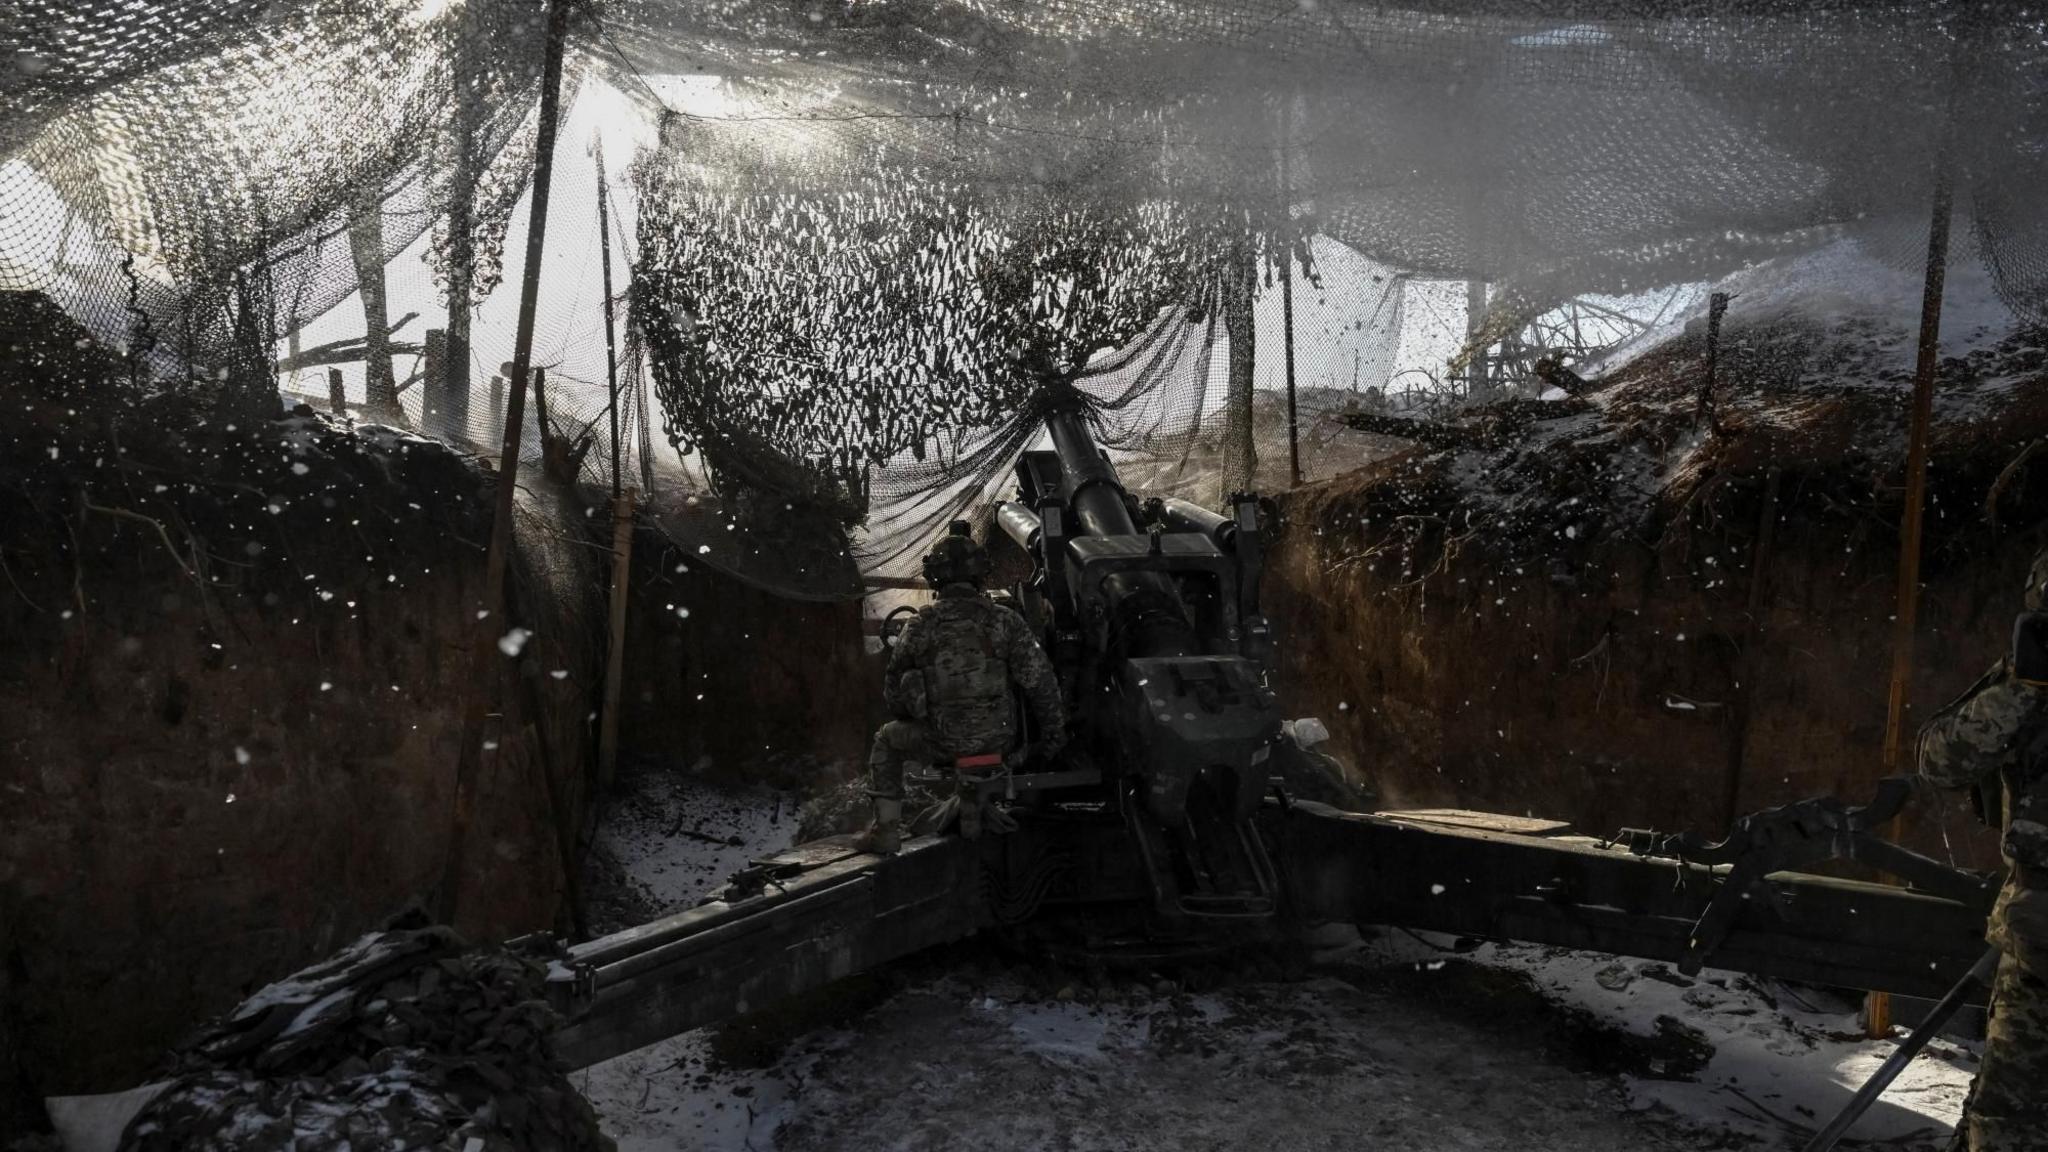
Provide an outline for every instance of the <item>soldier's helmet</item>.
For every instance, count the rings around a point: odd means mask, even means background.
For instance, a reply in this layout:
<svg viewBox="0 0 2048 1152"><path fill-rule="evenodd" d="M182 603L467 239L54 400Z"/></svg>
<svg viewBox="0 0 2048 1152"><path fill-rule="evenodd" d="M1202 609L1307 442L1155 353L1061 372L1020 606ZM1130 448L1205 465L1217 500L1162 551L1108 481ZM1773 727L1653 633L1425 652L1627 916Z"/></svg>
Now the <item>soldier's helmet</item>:
<svg viewBox="0 0 2048 1152"><path fill-rule="evenodd" d="M935 590L951 584L965 583L979 588L990 572L991 564L986 552L971 536L971 529L967 521L953 521L946 535L923 558L923 571L926 582Z"/></svg>
<svg viewBox="0 0 2048 1152"><path fill-rule="evenodd" d="M2043 611L2048 605L2048 549L2044 549L2036 555L2031 564L2024 593L2024 605L2028 611Z"/></svg>

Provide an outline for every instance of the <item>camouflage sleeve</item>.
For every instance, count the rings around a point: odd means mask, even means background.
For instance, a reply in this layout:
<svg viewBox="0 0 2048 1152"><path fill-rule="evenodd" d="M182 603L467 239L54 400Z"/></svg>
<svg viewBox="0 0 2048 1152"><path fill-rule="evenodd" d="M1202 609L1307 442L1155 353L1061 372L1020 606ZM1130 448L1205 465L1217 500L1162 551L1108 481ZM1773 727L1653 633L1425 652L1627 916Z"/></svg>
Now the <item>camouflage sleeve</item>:
<svg viewBox="0 0 2048 1152"><path fill-rule="evenodd" d="M1964 788L1995 782L2000 772L2014 762L2023 728L2048 709L2048 689L2000 676L1949 708L1922 728L1918 740L1918 770L1922 778L1941 787Z"/></svg>
<svg viewBox="0 0 2048 1152"><path fill-rule="evenodd" d="M885 671L883 690L884 701L894 716L900 719L913 719L918 709L912 697L922 695L921 687L914 690L906 682L906 676L914 673L921 676L922 658L928 643L928 631L924 614L920 613L907 622L890 652Z"/></svg>
<svg viewBox="0 0 2048 1152"><path fill-rule="evenodd" d="M1013 680L1025 695L1039 730L1040 744L1056 749L1066 741L1066 722L1058 678L1050 662L1026 623L1013 611L1002 609L1001 614L1007 642L1007 658Z"/></svg>

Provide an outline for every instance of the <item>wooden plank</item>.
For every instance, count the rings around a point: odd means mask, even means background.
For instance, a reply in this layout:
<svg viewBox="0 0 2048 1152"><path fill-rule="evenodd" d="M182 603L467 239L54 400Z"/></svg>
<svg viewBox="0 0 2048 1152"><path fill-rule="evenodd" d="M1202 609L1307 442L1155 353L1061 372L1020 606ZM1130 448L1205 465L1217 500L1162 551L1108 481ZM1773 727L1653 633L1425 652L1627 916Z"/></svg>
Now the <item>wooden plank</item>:
<svg viewBox="0 0 2048 1152"><path fill-rule="evenodd" d="M1458 809L1412 809L1380 812L1376 814L1395 820L1534 836L1549 836L1570 830L1569 822Z"/></svg>

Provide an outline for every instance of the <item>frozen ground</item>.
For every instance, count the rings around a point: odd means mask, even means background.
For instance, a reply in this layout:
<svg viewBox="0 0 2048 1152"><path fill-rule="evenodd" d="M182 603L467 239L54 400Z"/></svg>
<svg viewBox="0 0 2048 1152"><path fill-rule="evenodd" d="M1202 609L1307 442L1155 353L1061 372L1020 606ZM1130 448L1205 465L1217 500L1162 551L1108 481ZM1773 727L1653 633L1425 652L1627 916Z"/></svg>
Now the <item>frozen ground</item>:
<svg viewBox="0 0 2048 1152"><path fill-rule="evenodd" d="M593 932L603 934L688 908L750 860L781 851L794 841L798 807L794 797L770 790L736 791L709 786L687 773L648 769L622 776L618 794L601 816L585 881Z"/></svg>
<svg viewBox="0 0 2048 1152"><path fill-rule="evenodd" d="M900 968L847 993L833 1022L802 1033L758 1067L733 1067L713 1057L714 1035L693 1032L573 1075L624 1152L676 1149L999 1149L1132 1150L1268 1148L1551 1149L1792 1148L1839 1107L1892 1046L1861 1039L1852 1005L1822 993L1714 973L1689 981L1659 964L1550 949L1490 945L1453 955L1443 941L1390 932L1325 948L1305 967L1073 977L972 946ZM1969 1048L1937 1040L1854 1133L1858 1141L1901 1150L1938 1147L1952 1125L1975 1064ZM714 884L700 841L652 837L649 823L618 840L631 873L683 904ZM667 811L718 813L773 846L791 822L765 795L742 801L674 783Z"/></svg>

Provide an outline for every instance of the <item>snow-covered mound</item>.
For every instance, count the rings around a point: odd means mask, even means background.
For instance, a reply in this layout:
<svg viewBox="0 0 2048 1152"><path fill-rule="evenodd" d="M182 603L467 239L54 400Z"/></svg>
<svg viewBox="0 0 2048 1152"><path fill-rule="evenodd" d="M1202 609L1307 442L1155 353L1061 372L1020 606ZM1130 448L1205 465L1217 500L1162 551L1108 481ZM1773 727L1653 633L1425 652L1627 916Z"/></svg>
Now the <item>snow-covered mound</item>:
<svg viewBox="0 0 2048 1152"><path fill-rule="evenodd" d="M1917 345L1924 284L1922 269L1897 259L1882 259L1862 242L1847 238L1794 257L1765 262L1736 272L1712 287L1731 296L1728 324L1776 324L1796 321L1871 337L1870 350L1892 360L1910 376ZM2000 298L1984 265L1970 254L1952 260L1945 273L1939 351L1944 358L1957 358L1995 349L2024 325ZM1705 320L1704 294L1701 304L1618 349L1585 370L1589 377L1609 376Z"/></svg>

